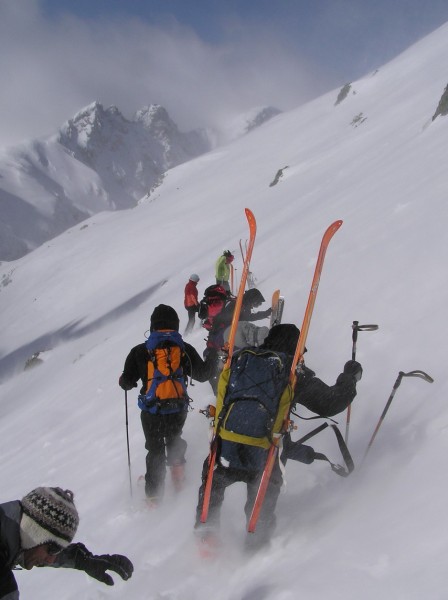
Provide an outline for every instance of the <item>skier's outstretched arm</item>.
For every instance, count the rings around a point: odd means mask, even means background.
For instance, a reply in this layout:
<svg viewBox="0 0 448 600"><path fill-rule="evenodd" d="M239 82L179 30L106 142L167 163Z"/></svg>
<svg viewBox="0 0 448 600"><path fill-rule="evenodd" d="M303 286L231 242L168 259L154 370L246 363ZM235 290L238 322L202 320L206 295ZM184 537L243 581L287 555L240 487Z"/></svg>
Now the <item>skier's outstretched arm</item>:
<svg viewBox="0 0 448 600"><path fill-rule="evenodd" d="M346 363L344 370L338 377L335 385L329 386L318 378L314 376L314 372L305 367L305 373L302 380L299 378L296 389L295 402L304 406L313 412L323 417L331 417L338 414L346 409L351 403L356 395L356 383L361 379L362 373L362 366L356 361L351 360Z"/></svg>
<svg viewBox="0 0 448 600"><path fill-rule="evenodd" d="M56 560L53 564L48 566L71 568L84 571L90 576L107 585L114 585L114 581L108 571L118 574L123 580L127 580L132 576L133 570L133 564L126 556L118 554L108 555L94 555L80 542L75 544L71 544L58 555Z"/></svg>
<svg viewBox="0 0 448 600"><path fill-rule="evenodd" d="M204 361L194 347L187 343L185 343L185 350L186 354L185 369L187 374L197 381L202 382L208 381L216 371L216 364L218 360L217 351L211 348L206 349L206 357Z"/></svg>

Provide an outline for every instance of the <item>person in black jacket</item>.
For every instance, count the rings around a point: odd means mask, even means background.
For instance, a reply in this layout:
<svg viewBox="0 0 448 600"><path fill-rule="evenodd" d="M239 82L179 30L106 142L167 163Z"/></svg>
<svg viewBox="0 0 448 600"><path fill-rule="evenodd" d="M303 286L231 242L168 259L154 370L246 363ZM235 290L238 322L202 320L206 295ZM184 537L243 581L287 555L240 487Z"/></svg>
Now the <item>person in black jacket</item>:
<svg viewBox="0 0 448 600"><path fill-rule="evenodd" d="M237 481L247 483L247 500L245 506L245 515L249 520L269 450L259 445L251 445L220 438L218 429L219 448L213 478L207 523L205 525L200 522L208 470L208 458L204 463L197 508L195 528L202 548L213 545L216 538L216 530L219 525L220 511L226 488ZM300 404L323 417L330 417L346 409L356 396L356 384L362 377L362 367L357 361L349 360L333 386L329 386L317 378L312 370L304 366L299 371L296 383L292 405ZM256 533L247 537L246 546L250 549L264 544L269 540L276 523L275 509L283 479L279 461L275 462L258 522ZM288 372L290 370L300 333L299 329L293 324L281 324L272 328L259 349L285 353L289 358ZM312 447L292 441L287 433L281 459L284 464L289 459L309 464L315 460L316 453ZM238 426L238 433L250 436L253 420L238 413L239 417ZM257 397L255 384L251 389L252 396ZM215 427L222 416L215 414ZM230 418L229 414L225 413L226 425ZM247 425L246 430L241 429Z"/></svg>
<svg viewBox="0 0 448 600"><path fill-rule="evenodd" d="M0 504L0 600L18 600L19 592L12 569L19 567L29 570L36 566L66 567L84 571L90 576L107 585L114 585L114 581L107 571L115 572L125 580L132 576L133 566L128 558L120 554L95 556L81 543L71 543L77 530L79 519L71 491L55 487L38 487L27 494L24 498Z"/></svg>
<svg viewBox="0 0 448 600"><path fill-rule="evenodd" d="M222 312L213 319L213 324L207 339L206 349L204 355L211 349L215 349L219 352L224 345L226 332L231 324L236 302L236 298L232 297L227 302ZM267 318L271 315L272 310L270 306L267 310L253 312L253 308L258 308L265 300L262 294L258 289L252 288L244 292L239 319L239 323L256 321ZM216 395L217 389L217 384L220 374L219 363L216 363L216 369L209 380L212 390Z"/></svg>
<svg viewBox="0 0 448 600"><path fill-rule="evenodd" d="M262 294L258 289L253 288L245 291L243 296L239 321L247 321L251 322L270 317L272 310L270 306L267 310L252 312L254 308L258 308L265 300ZM236 298L230 298L222 312L214 318L213 329L216 331L227 328L231 324L236 302Z"/></svg>
<svg viewBox="0 0 448 600"><path fill-rule="evenodd" d="M322 417L332 417L346 409L356 396L356 383L362 378L362 367L358 361L350 360L345 363L343 371L337 378L335 385L329 386L315 376L315 372L304 365L298 375L294 399L294 404L300 404ZM293 357L300 334L299 328L292 324L283 324L272 327L261 348L284 352Z"/></svg>
<svg viewBox="0 0 448 600"><path fill-rule="evenodd" d="M181 490L184 477L185 454L188 443L181 437L188 410L188 399L183 402L177 403L177 407L147 409L142 403L138 405L142 408L141 419L147 452L146 461L145 492L150 505L156 507L163 495L167 464L170 468L172 481L176 490ZM129 390L137 386L137 382L141 380L142 386L139 394L144 395L148 388L148 362L150 358L145 342L131 349L125 361L123 372L119 379L119 384L122 389ZM184 342L185 353L181 364L185 380L189 377L200 382L206 382L215 370L216 352L209 352L207 358L204 362L193 346ZM151 316L150 332L157 331L179 331L179 318L174 308L161 304L155 308Z"/></svg>

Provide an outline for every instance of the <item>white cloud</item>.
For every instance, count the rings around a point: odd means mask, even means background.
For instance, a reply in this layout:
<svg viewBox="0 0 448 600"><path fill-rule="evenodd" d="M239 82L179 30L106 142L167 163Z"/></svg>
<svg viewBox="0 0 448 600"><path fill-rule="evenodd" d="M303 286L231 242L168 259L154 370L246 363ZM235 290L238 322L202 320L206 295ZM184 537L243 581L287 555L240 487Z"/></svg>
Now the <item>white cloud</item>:
<svg viewBox="0 0 448 600"><path fill-rule="evenodd" d="M191 30L174 21L159 28L135 19L120 21L115 19L81 20L72 16L50 19L43 16L38 0L2 0L0 8L0 80L8 83L2 85L2 109L0 113L0 146L12 144L26 138L53 133L58 126L86 104L98 99L107 106L114 104L128 116L145 104L158 103L164 105L181 129L211 125L233 112L242 112L253 106L271 104L283 109L292 108L322 90L317 74L289 50L281 39L258 27L256 32L243 29L241 23L233 23L232 31L227 32L229 41L214 45L204 42Z"/></svg>

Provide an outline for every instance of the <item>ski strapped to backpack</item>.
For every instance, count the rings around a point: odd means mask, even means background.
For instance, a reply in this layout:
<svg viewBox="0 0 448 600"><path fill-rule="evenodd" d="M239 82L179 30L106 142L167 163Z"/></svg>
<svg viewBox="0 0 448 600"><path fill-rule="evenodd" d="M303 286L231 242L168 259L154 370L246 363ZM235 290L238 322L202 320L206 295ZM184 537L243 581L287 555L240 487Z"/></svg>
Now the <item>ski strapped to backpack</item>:
<svg viewBox="0 0 448 600"><path fill-rule="evenodd" d="M295 389L297 377L296 369L300 370L303 360L306 340L308 333L321 276L322 270L327 249L331 240L342 224L341 219L332 223L325 232L322 238L313 278L299 338L291 367L289 380L292 389ZM274 465L277 459L280 444L282 435L288 431L290 422L289 418L291 406L288 406L284 413L282 428L280 432L274 436L269 451L265 467L263 471L257 494L249 521L248 526L248 531L252 533L255 531Z"/></svg>
<svg viewBox="0 0 448 600"><path fill-rule="evenodd" d="M148 351L147 376L147 388L145 394L140 394L138 398L138 406L143 410L155 414L159 413L164 414L176 413L187 409L189 400L185 375L182 366L182 360L185 355L184 342L179 332L172 330L152 331L146 342L146 347Z"/></svg>
<svg viewBox="0 0 448 600"><path fill-rule="evenodd" d="M251 258L256 236L256 221L252 211L246 208L245 213L249 228L249 241L246 252L239 288L232 320L228 342L228 356L221 378L229 370L233 352L235 337L242 306L242 302L249 270ZM218 420L210 446L207 476L200 519L203 524L207 521L213 478L213 474L215 466L218 446L219 421Z"/></svg>

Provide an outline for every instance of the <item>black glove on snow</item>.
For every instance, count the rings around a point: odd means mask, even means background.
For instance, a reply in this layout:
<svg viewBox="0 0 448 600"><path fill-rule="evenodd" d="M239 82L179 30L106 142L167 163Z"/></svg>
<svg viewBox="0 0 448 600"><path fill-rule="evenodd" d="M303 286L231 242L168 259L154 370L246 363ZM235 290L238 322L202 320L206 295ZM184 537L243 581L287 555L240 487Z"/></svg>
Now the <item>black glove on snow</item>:
<svg viewBox="0 0 448 600"><path fill-rule="evenodd" d="M354 360L351 360L347 361L344 367L344 373L347 374L351 375L355 380L357 383L360 379L361 381L363 371L362 367L360 363Z"/></svg>
<svg viewBox="0 0 448 600"><path fill-rule="evenodd" d="M95 556L90 553L84 545L80 544L76 554L74 568L85 571L88 575L107 585L111 586L115 584L112 578L106 571L110 570L118 574L123 580L127 580L132 576L133 570L133 563L125 556L117 554L111 555L103 555Z"/></svg>
<svg viewBox="0 0 448 600"><path fill-rule="evenodd" d="M136 382L131 382L125 378L122 374L119 379L119 385L123 390L128 391L138 386Z"/></svg>

